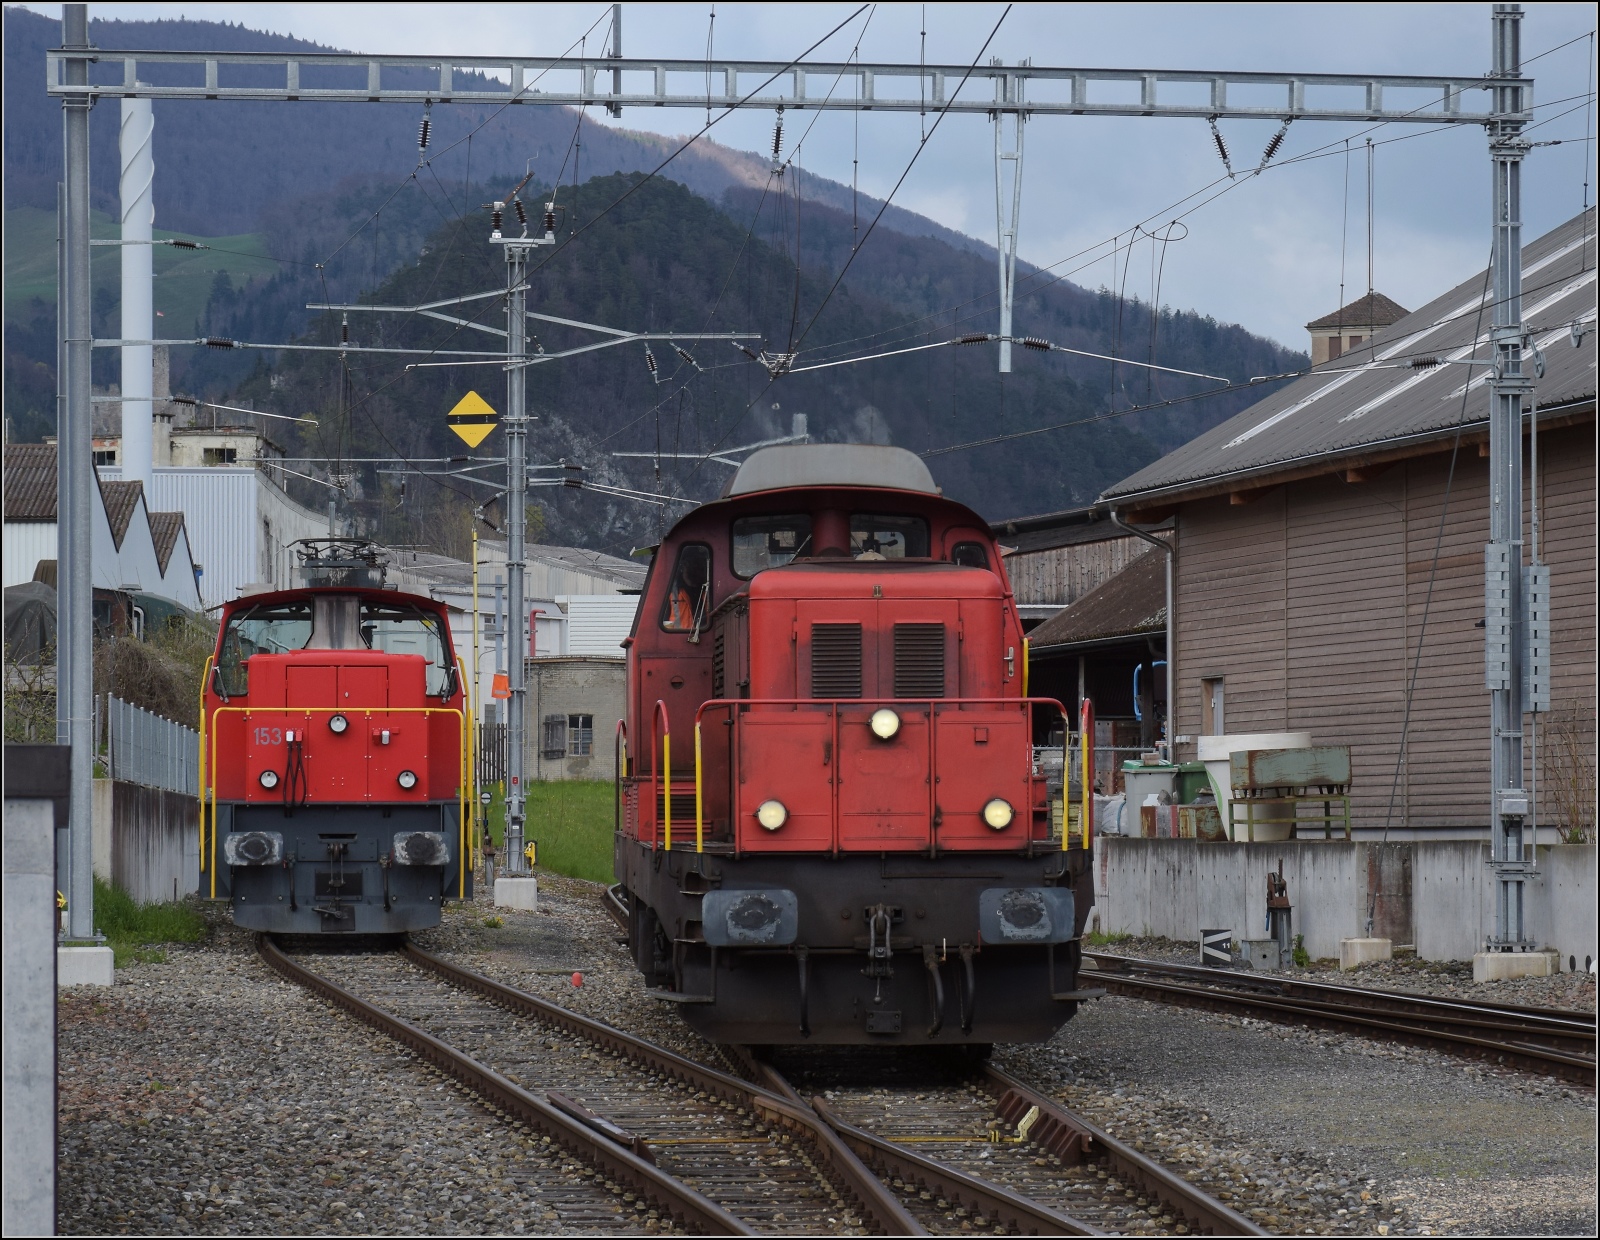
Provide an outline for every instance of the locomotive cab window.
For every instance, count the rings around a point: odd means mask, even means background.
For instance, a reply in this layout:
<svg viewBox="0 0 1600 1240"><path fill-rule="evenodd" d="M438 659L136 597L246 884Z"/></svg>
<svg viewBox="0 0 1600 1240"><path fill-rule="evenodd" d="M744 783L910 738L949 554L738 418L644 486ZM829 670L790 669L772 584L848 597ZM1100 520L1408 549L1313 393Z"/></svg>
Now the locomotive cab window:
<svg viewBox="0 0 1600 1240"><path fill-rule="evenodd" d="M811 554L811 518L804 513L740 518L732 524L733 572L741 578L749 578L768 568L783 566L796 558Z"/></svg>
<svg viewBox="0 0 1600 1240"><path fill-rule="evenodd" d="M988 552L982 543L968 541L956 544L951 553L951 562L957 565L985 569L989 568Z"/></svg>
<svg viewBox="0 0 1600 1240"><path fill-rule="evenodd" d="M913 516L856 513L851 515L851 555L858 560L925 558L929 555L929 536L926 519Z"/></svg>
<svg viewBox="0 0 1600 1240"><path fill-rule="evenodd" d="M231 696L248 694L248 659L256 654L280 654L304 648L313 634L313 609L309 600L259 605L236 612L228 622L217 663L218 675L224 692Z"/></svg>
<svg viewBox="0 0 1600 1240"><path fill-rule="evenodd" d="M664 630L697 634L706 628L711 607L711 550L706 544L692 543L684 546L679 551L671 585L662 608L661 626Z"/></svg>
<svg viewBox="0 0 1600 1240"><path fill-rule="evenodd" d="M439 618L418 608L369 602L364 602L361 607L360 629L362 642L367 648L391 654L416 654L424 657L426 671L426 693L437 696L450 696L455 690L455 669Z"/></svg>

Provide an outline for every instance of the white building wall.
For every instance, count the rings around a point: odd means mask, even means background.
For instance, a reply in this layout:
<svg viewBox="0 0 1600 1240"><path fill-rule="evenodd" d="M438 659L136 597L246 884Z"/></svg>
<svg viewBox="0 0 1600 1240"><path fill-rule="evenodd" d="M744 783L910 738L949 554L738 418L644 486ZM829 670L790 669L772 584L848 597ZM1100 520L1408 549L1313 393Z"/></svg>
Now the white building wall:
<svg viewBox="0 0 1600 1240"><path fill-rule="evenodd" d="M53 521L5 522L3 532L3 546L0 550L0 570L3 574L3 585L7 587L31 581L39 561L57 559L57 526Z"/></svg>
<svg viewBox="0 0 1600 1240"><path fill-rule="evenodd" d="M566 647L561 654L621 657L621 643L630 634L641 596L612 594L576 594L556 598L568 617Z"/></svg>
<svg viewBox="0 0 1600 1240"><path fill-rule="evenodd" d="M199 610L202 606L202 601L193 572L193 554L187 538L187 517L185 527L180 531L168 559L167 571L162 575L160 588L151 591L173 599L193 610Z"/></svg>

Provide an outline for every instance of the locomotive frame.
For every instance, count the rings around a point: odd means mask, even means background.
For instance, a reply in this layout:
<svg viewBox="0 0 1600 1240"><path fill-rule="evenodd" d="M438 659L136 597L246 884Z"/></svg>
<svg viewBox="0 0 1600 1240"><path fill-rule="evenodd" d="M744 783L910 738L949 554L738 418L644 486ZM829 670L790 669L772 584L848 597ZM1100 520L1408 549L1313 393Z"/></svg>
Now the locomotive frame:
<svg viewBox="0 0 1600 1240"><path fill-rule="evenodd" d="M1076 1011L1080 935L1093 900L1087 825L1076 837L1053 815L1045 773L1035 762L1034 716L1065 715L1060 703L1027 695L1026 645L998 548L981 518L941 495L920 460L903 450L851 444L765 449L743 464L722 498L682 518L659 546L628 643L628 720L618 726L615 870L626 893L629 947L649 989L713 1042L877 1042L973 1045L1045 1039ZM673 741L692 735L692 758Z"/></svg>

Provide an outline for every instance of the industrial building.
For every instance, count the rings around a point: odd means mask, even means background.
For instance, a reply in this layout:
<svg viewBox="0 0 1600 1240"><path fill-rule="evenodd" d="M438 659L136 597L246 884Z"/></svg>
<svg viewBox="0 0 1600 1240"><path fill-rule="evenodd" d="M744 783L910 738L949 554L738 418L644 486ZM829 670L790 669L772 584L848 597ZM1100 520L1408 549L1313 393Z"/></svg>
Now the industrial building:
<svg viewBox="0 0 1600 1240"><path fill-rule="evenodd" d="M1486 274L1480 271L1429 304L1377 330L1368 344L1339 356L1104 492L1098 507L1146 528L1170 521L1173 556L1172 658L1176 758L1191 758L1201 735L1309 731L1318 743L1350 746L1357 831L1392 838L1484 838L1491 813L1484 651L1484 547L1489 538ZM1569 831L1593 828L1596 667L1595 213L1591 209L1523 248L1523 312L1535 353L1524 363L1534 380L1524 416L1525 504L1550 581L1549 709L1533 718L1538 760L1528 760L1540 824Z"/></svg>

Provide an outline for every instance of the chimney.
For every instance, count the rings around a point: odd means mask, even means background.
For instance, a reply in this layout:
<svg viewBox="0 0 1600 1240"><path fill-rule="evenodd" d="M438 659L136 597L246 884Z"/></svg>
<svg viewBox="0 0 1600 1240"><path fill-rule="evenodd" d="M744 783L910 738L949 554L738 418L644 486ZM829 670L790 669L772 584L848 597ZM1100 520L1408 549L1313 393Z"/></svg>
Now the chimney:
<svg viewBox="0 0 1600 1240"><path fill-rule="evenodd" d="M171 466L171 434L175 412L170 400L170 346L158 345L152 347L152 464L155 469Z"/></svg>

